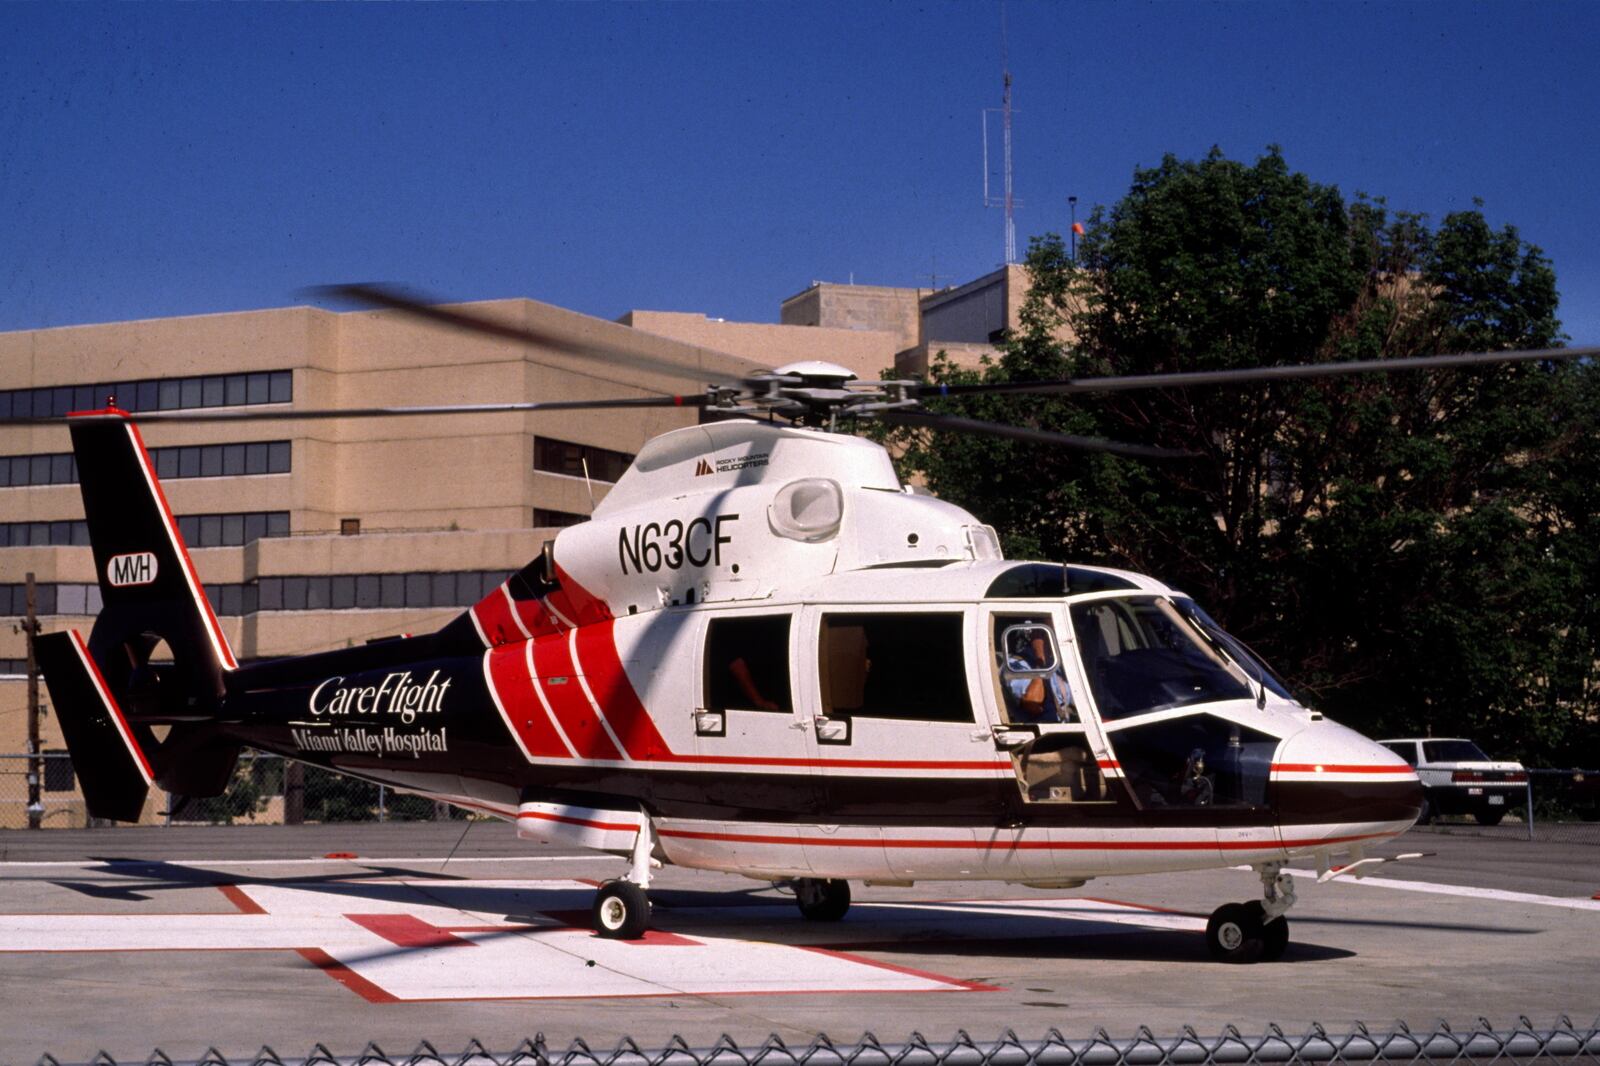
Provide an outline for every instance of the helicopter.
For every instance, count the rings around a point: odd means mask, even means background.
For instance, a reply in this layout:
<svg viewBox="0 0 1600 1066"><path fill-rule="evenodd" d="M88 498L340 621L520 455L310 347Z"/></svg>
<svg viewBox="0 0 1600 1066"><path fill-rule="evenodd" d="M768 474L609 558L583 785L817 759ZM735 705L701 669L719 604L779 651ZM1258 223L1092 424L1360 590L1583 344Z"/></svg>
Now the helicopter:
<svg viewBox="0 0 1600 1066"><path fill-rule="evenodd" d="M591 917L599 936L636 939L649 927L651 871L667 863L789 885L806 920L838 921L850 907L850 886L979 879L1063 890L1106 876L1248 866L1261 882L1260 898L1220 905L1206 926L1210 955L1229 963L1278 959L1287 948L1296 888L1289 863L1311 859L1324 879L1370 868L1369 848L1405 833L1422 811L1417 773L1391 751L1301 704L1265 663L1182 591L1149 576L1100 566L1006 560L992 525L903 483L883 446L838 429L861 421L991 435L1160 462L1187 453L932 413L923 399L994 392L1089 393L1586 357L1600 349L1571 348L989 385L857 380L846 368L815 360L707 385L702 393L607 400L130 415L112 405L59 418L6 418L0 424L68 425L103 606L87 639L75 630L38 637L37 654L92 816L136 821L151 786L195 797L222 793L246 745L505 820L527 841L585 847L624 859L625 872L597 887ZM140 434L139 423L390 417L633 407L697 408L702 421L649 440L587 521L561 529L536 558L438 631L297 657L238 663L208 602ZM620 362L639 360L577 339L514 327L384 286L348 284L322 292L434 323ZM150 660L163 641L171 663Z"/></svg>

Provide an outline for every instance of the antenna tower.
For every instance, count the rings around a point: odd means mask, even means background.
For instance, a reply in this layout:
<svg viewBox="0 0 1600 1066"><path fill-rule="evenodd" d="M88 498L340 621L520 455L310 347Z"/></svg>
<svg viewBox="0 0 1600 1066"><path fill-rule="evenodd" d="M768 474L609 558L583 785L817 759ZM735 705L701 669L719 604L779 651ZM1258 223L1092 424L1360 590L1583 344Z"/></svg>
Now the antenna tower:
<svg viewBox="0 0 1600 1066"><path fill-rule="evenodd" d="M1003 167L1003 194L998 197L991 195L988 155L989 140L988 127L989 116L998 109L988 108L982 110L983 129L984 206L989 207L1002 207L1004 211L1005 245L1004 260L1007 265L1017 262L1014 210L1021 203L1015 199L1013 188L1011 76L1009 70L1006 13L1005 4L1001 3L1001 28L1003 91L1002 106L998 111L1001 116Z"/></svg>

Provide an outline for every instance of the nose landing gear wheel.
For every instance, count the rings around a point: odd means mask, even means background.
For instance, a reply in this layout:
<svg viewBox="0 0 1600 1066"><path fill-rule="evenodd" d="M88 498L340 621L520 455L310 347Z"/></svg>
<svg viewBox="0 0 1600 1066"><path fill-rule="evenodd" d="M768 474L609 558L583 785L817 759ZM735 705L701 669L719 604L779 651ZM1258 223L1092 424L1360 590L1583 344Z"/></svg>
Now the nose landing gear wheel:
<svg viewBox="0 0 1600 1066"><path fill-rule="evenodd" d="M1262 933L1260 961L1267 962L1277 961L1284 955L1289 941L1289 928L1287 918L1280 915L1276 920L1262 924Z"/></svg>
<svg viewBox="0 0 1600 1066"><path fill-rule="evenodd" d="M1271 962L1282 958L1289 943L1289 927L1287 918L1281 915L1273 921L1267 921L1261 901L1228 904L1218 908L1210 918L1207 928L1207 945L1212 957L1220 961L1235 963Z"/></svg>
<svg viewBox="0 0 1600 1066"><path fill-rule="evenodd" d="M593 925L599 935L606 938L631 940L640 938L647 929L651 907L646 891L632 882L624 880L612 880L602 884L596 894L592 910Z"/></svg>
<svg viewBox="0 0 1600 1066"><path fill-rule="evenodd" d="M814 878L801 878L793 882L797 903L803 918L814 921L838 921L844 916L850 906L851 898L848 882L843 880L826 880Z"/></svg>
<svg viewBox="0 0 1600 1066"><path fill-rule="evenodd" d="M1259 910L1251 904L1233 903L1216 908L1209 920L1206 931L1206 943L1211 956L1219 961L1234 963L1255 962L1263 953L1263 930Z"/></svg>

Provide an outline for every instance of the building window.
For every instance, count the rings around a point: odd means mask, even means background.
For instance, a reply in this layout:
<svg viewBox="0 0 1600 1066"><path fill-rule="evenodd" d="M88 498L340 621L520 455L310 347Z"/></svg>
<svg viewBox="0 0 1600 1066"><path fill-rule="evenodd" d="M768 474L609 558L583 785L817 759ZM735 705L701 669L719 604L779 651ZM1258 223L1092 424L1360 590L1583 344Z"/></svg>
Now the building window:
<svg viewBox="0 0 1600 1066"><path fill-rule="evenodd" d="M505 572L465 571L454 572L261 577L257 585L244 585L243 613L274 611L469 607L481 600L486 591L496 588L506 577ZM219 615L228 613L226 601L218 602L229 586L208 586L207 593Z"/></svg>
<svg viewBox="0 0 1600 1066"><path fill-rule="evenodd" d="M631 454L545 437L536 437L534 444L534 468L539 471L578 477L584 477L586 463L589 479L610 483L617 481L628 468L634 458Z"/></svg>
<svg viewBox="0 0 1600 1066"><path fill-rule="evenodd" d="M291 468L291 443L286 440L247 443L162 447L148 450L158 477L163 480L257 474L288 473ZM19 487L78 483L78 473L72 452L0 457L0 487Z"/></svg>
<svg viewBox="0 0 1600 1066"><path fill-rule="evenodd" d="M0 523L0 547L43 546L83 546L89 543L86 521L63 521L11 522Z"/></svg>
<svg viewBox="0 0 1600 1066"><path fill-rule="evenodd" d="M533 511L533 519L532 524L534 528L564 528L588 520L589 516L575 513L536 507Z"/></svg>
<svg viewBox="0 0 1600 1066"><path fill-rule="evenodd" d="M203 590L216 615L230 617L251 615L263 611L280 611L470 607L506 580L506 571L473 571L384 574L300 575L265 577L255 582L207 584ZM98 584L72 583L36 583L36 610L39 615L97 616L104 605ZM26 584L0 584L0 617L19 617L26 614Z"/></svg>
<svg viewBox="0 0 1600 1066"><path fill-rule="evenodd" d="M289 403L293 400L292 371L278 370L222 375L209 375L10 390L0 390L0 417L23 416L63 416L71 412L104 409L112 396L119 408L131 412L175 410L228 406Z"/></svg>
<svg viewBox="0 0 1600 1066"><path fill-rule="evenodd" d="M290 534L289 512L285 511L182 515L177 518L180 533L187 547L196 548L223 546L240 546L266 537L284 537Z"/></svg>

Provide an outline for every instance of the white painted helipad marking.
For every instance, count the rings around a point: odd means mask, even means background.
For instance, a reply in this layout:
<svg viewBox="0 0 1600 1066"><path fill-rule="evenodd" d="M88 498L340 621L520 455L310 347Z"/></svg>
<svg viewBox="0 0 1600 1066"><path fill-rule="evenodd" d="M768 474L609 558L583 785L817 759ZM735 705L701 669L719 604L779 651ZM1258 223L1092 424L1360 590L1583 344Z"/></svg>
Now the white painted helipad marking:
<svg viewBox="0 0 1600 1066"><path fill-rule="evenodd" d="M594 888L577 881L396 881L250 885L225 890L243 913L185 914L5 915L0 924L0 952L117 952L179 950L295 950L367 1000L382 1002L463 999L615 997L814 992L922 992L983 988L955 979L898 968L843 953L781 943L654 931L638 942L607 940L570 923L586 920Z"/></svg>
<svg viewBox="0 0 1600 1066"><path fill-rule="evenodd" d="M1369 876L1358 879L1353 876L1335 878L1327 884L1355 884L1409 891L1478 899L1482 899L1584 910L1600 911L1600 900L1589 900L1571 897L1559 897L1514 891ZM1315 870L1286 870L1297 877L1315 879L1318 875Z"/></svg>
<svg viewBox="0 0 1600 1066"><path fill-rule="evenodd" d="M125 869L129 867L190 866L211 869L230 869L264 866L286 866L434 864L454 866L471 864L544 862L605 861L605 856L594 854L534 855L491 857L400 857L356 856L349 858L310 857L294 859L233 859L215 858L94 861L74 860L24 860L0 861L0 869L12 867L45 867L79 869L89 871Z"/></svg>

